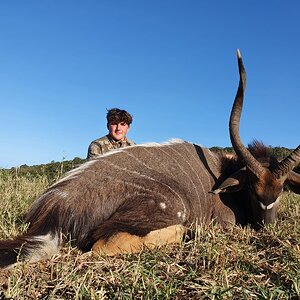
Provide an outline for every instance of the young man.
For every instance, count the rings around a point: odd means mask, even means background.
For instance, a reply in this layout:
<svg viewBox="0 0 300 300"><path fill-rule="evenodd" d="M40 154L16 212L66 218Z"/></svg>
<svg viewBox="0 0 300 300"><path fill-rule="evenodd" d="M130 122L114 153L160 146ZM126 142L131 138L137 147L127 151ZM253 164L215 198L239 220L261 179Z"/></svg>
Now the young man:
<svg viewBox="0 0 300 300"><path fill-rule="evenodd" d="M94 141L89 145L87 157L88 159L92 159L109 151L113 149L135 145L135 143L127 138L126 135L129 129L132 122L132 117L127 111L118 109L117 107L112 109L108 110L106 118L107 118L107 128L109 132L106 136L100 138Z"/></svg>

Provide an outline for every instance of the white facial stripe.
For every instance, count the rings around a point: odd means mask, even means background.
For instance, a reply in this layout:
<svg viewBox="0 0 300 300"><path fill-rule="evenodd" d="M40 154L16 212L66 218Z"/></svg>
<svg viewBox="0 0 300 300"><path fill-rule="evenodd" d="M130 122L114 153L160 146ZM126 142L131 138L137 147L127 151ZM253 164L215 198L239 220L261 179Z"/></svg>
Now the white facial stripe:
<svg viewBox="0 0 300 300"><path fill-rule="evenodd" d="M262 210L265 210L266 209L266 205L265 205L261 202L259 200L260 207L261 205Z"/></svg>

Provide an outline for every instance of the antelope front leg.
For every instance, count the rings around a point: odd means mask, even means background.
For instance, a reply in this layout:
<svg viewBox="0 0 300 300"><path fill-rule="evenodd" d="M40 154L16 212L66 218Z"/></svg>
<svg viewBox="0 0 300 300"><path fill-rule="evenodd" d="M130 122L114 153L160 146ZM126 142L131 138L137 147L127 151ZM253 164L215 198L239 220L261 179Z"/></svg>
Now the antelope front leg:
<svg viewBox="0 0 300 300"><path fill-rule="evenodd" d="M186 230L185 226L179 225L173 225L162 229L156 230L149 232L146 236L142 237L135 235L130 234L126 232L120 232L116 234L112 237L106 242L103 240L99 240L93 245L92 250L94 255L104 254L110 256L127 253L135 253L139 252L145 248L152 249L160 246L177 243L180 243L183 239L184 234Z"/></svg>

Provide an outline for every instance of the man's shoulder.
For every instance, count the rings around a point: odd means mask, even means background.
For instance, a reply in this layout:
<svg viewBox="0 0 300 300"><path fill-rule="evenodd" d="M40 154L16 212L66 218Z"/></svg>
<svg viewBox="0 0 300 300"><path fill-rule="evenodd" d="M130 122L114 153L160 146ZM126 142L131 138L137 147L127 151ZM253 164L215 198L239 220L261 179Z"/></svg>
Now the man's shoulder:
<svg viewBox="0 0 300 300"><path fill-rule="evenodd" d="M100 144L98 145L105 144L110 144L110 141L107 135L102 137L101 137L93 141L92 140L92 144Z"/></svg>

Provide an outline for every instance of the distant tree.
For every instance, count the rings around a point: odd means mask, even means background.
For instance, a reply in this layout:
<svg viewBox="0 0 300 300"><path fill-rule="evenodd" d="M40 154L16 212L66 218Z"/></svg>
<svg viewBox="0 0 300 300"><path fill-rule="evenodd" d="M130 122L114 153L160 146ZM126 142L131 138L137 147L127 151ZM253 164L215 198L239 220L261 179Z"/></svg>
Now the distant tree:
<svg viewBox="0 0 300 300"><path fill-rule="evenodd" d="M292 150L282 147L274 147L272 148L271 146L272 150L272 154L279 159L282 159L286 157L290 154Z"/></svg>
<svg viewBox="0 0 300 300"><path fill-rule="evenodd" d="M216 152L222 152L223 150L223 148L222 147L214 146L210 148L211 151Z"/></svg>

